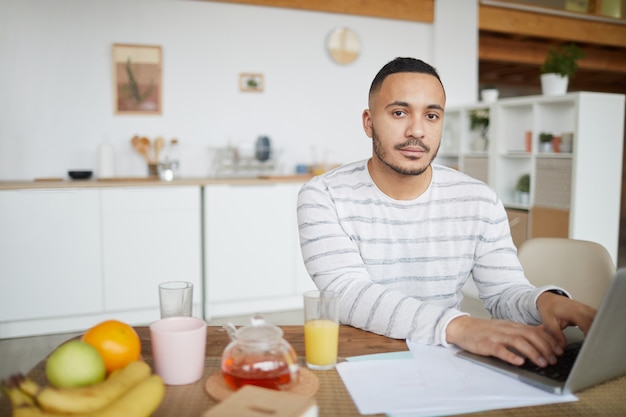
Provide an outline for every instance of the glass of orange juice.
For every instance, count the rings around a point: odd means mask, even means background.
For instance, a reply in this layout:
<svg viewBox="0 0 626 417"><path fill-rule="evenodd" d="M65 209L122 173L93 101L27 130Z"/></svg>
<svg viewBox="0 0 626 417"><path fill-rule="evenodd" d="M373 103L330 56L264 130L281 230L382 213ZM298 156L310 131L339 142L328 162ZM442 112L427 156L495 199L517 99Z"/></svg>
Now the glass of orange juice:
<svg viewBox="0 0 626 417"><path fill-rule="evenodd" d="M325 370L334 368L337 360L339 322L339 293L331 291L308 291L303 294L304 300L304 320L305 350L306 363L308 368L316 370Z"/></svg>

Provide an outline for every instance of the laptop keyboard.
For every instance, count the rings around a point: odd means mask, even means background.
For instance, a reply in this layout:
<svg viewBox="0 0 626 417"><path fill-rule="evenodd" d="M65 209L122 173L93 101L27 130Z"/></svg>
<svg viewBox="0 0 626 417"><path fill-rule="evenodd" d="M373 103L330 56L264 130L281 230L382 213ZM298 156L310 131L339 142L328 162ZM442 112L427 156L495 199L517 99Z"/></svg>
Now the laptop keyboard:
<svg viewBox="0 0 626 417"><path fill-rule="evenodd" d="M554 365L550 365L544 368L536 366L533 362L526 360L524 364L519 367L529 371L549 378L558 381L562 382L566 380L571 370L582 345L582 341L567 345L562 356L559 357L557 363Z"/></svg>

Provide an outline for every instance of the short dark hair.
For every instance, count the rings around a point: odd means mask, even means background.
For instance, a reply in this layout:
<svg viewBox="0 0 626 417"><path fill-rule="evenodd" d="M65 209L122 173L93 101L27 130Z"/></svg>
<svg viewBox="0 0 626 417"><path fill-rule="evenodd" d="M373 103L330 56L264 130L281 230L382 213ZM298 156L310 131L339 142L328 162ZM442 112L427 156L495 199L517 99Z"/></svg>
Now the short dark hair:
<svg viewBox="0 0 626 417"><path fill-rule="evenodd" d="M375 77L370 87L369 94L370 95L380 89L381 86L386 77L392 74L406 72L423 73L432 75L440 82L443 89L443 84L435 68L423 61L418 59L406 57L398 57L391 61L381 68Z"/></svg>

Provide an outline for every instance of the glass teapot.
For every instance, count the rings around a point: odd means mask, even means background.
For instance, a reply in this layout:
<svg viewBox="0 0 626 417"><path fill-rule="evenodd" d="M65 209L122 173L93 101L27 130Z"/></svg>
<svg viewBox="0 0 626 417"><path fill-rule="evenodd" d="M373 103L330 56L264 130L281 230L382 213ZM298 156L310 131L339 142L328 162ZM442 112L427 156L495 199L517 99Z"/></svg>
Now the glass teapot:
<svg viewBox="0 0 626 417"><path fill-rule="evenodd" d="M236 329L232 323L227 323L224 327L232 340L225 349L222 356L221 365L222 374L228 386L234 390L246 385L253 385L278 390L286 390L297 383L300 371L295 352L291 345L283 337L283 331L278 327L266 322L262 316L258 314L252 317L250 325Z"/></svg>

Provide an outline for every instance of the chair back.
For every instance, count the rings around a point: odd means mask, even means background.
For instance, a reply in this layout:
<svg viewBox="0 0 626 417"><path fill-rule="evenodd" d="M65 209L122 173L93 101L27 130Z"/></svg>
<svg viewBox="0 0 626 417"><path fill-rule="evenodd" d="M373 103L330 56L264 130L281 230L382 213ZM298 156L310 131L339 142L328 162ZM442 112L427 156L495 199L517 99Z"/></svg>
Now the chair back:
<svg viewBox="0 0 626 417"><path fill-rule="evenodd" d="M574 299L597 309L616 271L616 267L608 251L601 245L595 242L565 238L555 238L543 237L529 239L520 246L518 253L521 264L529 281L535 286L556 285L568 291Z"/></svg>

